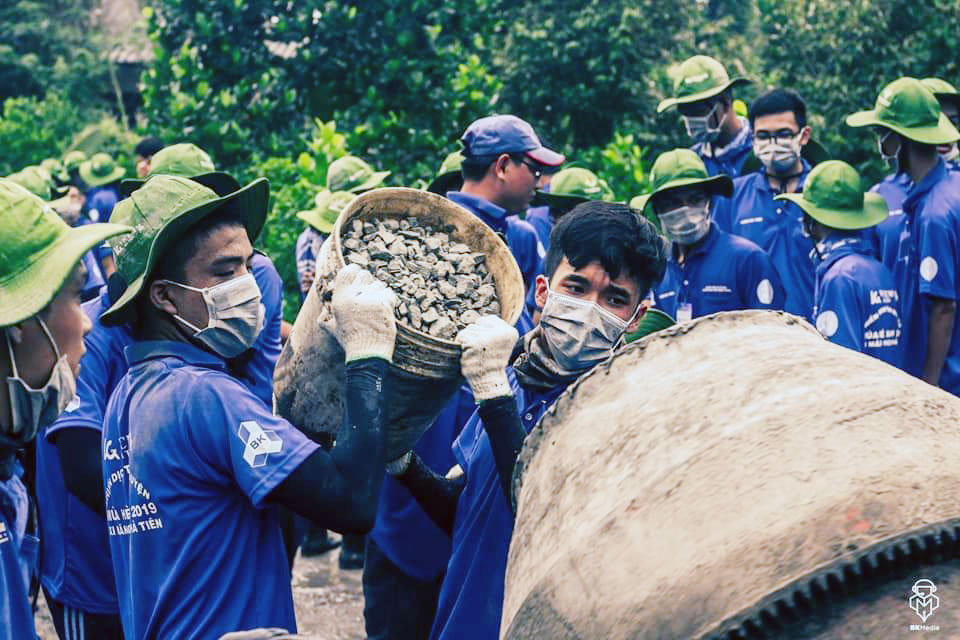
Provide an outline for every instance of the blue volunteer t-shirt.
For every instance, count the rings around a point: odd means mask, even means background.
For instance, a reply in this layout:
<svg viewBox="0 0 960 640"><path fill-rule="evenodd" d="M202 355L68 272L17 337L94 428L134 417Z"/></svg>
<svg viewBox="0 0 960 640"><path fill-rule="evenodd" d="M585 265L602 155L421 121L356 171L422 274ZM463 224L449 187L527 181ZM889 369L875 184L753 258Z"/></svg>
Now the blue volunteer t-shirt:
<svg viewBox="0 0 960 640"><path fill-rule="evenodd" d="M755 244L743 238L723 232L713 222L706 237L688 251L683 264L678 262L678 248L673 245L663 281L653 289L655 306L679 321L695 318L718 312L749 309L784 309L784 292L779 276L768 255Z"/></svg>
<svg viewBox="0 0 960 640"><path fill-rule="evenodd" d="M895 265L894 274L901 300L901 318L906 332L905 351L905 370L914 375L921 375L927 350L930 297L956 301L960 300L960 275L957 270L960 259L960 172L948 172L945 163L941 162L913 189L903 203L905 222L900 244L901 252ZM946 361L938 385L952 394L960 394L960 322L955 322Z"/></svg>
<svg viewBox="0 0 960 640"><path fill-rule="evenodd" d="M887 176L884 180L872 187L870 191L881 195L887 203L890 216L879 224L864 231L864 237L867 238L873 250L873 254L890 270L896 260L902 233L904 228L903 204L914 185L909 175L904 172L899 172Z"/></svg>
<svg viewBox="0 0 960 640"><path fill-rule="evenodd" d="M550 234L554 226L553 219L550 214L550 209L547 205L528 209L525 221L531 225L536 232L538 238L545 251L549 251L550 241Z"/></svg>
<svg viewBox="0 0 960 640"><path fill-rule="evenodd" d="M803 211L791 202L773 199L780 194L772 189L763 169L734 180L734 190L731 198L716 199L713 220L721 230L748 239L768 253L783 283L785 297L784 310L810 320L813 305L814 267L809 257L813 242L803 231ZM799 178L798 193L801 189L811 166L804 161L802 174Z"/></svg>
<svg viewBox="0 0 960 640"><path fill-rule="evenodd" d="M698 154L703 161L710 176L725 174L734 179L740 175L744 164L752 153L753 143L753 135L748 119L740 117L741 130L725 147L717 149L712 143L695 143L691 149Z"/></svg>
<svg viewBox="0 0 960 640"><path fill-rule="evenodd" d="M229 374L223 359L184 342L136 342L125 350L130 368L117 386L106 410L103 439L103 469L110 545L125 637L129 640L148 638L213 638L230 631L262 627L296 628L287 558L276 514L264 499L319 447L285 420L274 415L251 391Z"/></svg>
<svg viewBox="0 0 960 640"><path fill-rule="evenodd" d="M834 343L875 357L897 367L901 366L902 358L900 339L902 328L899 312L899 297L891 273L871 255L871 248L859 232L833 232L829 238L820 244L822 259L816 268L815 306L814 311L816 327L825 338Z"/></svg>
<svg viewBox="0 0 960 640"><path fill-rule="evenodd" d="M60 417L41 434L37 441L37 499L40 518L44 523L41 570L41 582L52 597L62 604L90 613L115 614L119 612L105 521L65 488L55 437L59 431L69 428L87 428L101 431L107 403L114 389L128 369L123 350L134 341L128 327L106 327L99 322L100 314L111 305L105 289L99 297L84 304L83 309L94 327L84 338L86 350L77 379L77 396ZM251 356L244 362L241 381L268 407L272 407L273 370L280 352L280 322L282 318L282 283L271 261L263 254L255 254L251 262L251 270L259 286L266 312L265 326L255 344Z"/></svg>
<svg viewBox="0 0 960 640"><path fill-rule="evenodd" d="M489 441L478 413L474 413L453 446L453 454L466 475L466 484L459 498L454 523L451 555L439 597L437 610L430 636L431 640L486 640L497 638L501 619L505 575L509 546L513 530L513 515L500 483ZM558 396L567 388L565 384L546 391L519 386L513 372L508 370L524 429L529 432Z"/></svg>
<svg viewBox="0 0 960 640"><path fill-rule="evenodd" d="M26 532L29 510L29 501L26 489L19 477L22 470L17 463L16 473L7 480L0 483L0 637L6 638L31 640L36 637L29 593L30 576L36 567L38 539Z"/></svg>
<svg viewBox="0 0 960 640"><path fill-rule="evenodd" d="M90 188L85 194L84 213L94 222L104 222L108 221L116 204L121 199L118 190L112 185Z"/></svg>

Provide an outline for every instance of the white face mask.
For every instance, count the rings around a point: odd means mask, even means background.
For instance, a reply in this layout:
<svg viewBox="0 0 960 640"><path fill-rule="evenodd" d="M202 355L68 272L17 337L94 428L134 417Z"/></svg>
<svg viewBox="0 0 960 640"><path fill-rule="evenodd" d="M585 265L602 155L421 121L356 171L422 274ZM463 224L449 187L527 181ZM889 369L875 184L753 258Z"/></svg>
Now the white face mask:
<svg viewBox="0 0 960 640"><path fill-rule="evenodd" d="M719 137L722 127L719 121L715 127L711 126L710 122L717 111L722 105L718 101L706 116L681 116L684 122L689 137L695 142L713 142Z"/></svg>
<svg viewBox="0 0 960 640"><path fill-rule="evenodd" d="M754 153L764 166L768 173L779 176L788 174L793 170L801 154L799 134L790 141L786 146L773 140L761 144L755 140L753 148Z"/></svg>
<svg viewBox="0 0 960 640"><path fill-rule="evenodd" d="M31 441L37 434L39 430L54 422L76 396L76 380L66 355L60 353L57 345L43 320L38 317L37 321L53 347L57 360L49 378L42 388L35 389L30 386L19 375L9 335L4 331L13 375L6 379L11 411L12 423L10 431L4 434L9 439L21 446Z"/></svg>
<svg viewBox="0 0 960 640"><path fill-rule="evenodd" d="M207 326L202 330L175 313L173 317L195 332L193 337L224 358L233 358L252 347L264 325L265 311L261 301L261 294L253 274L247 274L212 287L202 289L167 280L163 281L184 289L201 293L207 308L209 318Z"/></svg>
<svg viewBox="0 0 960 640"><path fill-rule="evenodd" d="M878 149L881 157L890 168L895 171L898 171L898 157L903 144L898 139L898 145L896 151L891 155L885 154L883 148L885 142L888 137L894 133L889 129L887 133L878 139Z"/></svg>
<svg viewBox="0 0 960 640"><path fill-rule="evenodd" d="M672 241L682 245L691 245L697 242L705 236L709 230L710 226L709 203L702 206L683 206L658 215L664 230Z"/></svg>
<svg viewBox="0 0 960 640"><path fill-rule="evenodd" d="M588 369L609 356L625 332L631 321L625 321L594 303L548 290L547 299L540 317L541 335L554 361L566 371L575 372Z"/></svg>

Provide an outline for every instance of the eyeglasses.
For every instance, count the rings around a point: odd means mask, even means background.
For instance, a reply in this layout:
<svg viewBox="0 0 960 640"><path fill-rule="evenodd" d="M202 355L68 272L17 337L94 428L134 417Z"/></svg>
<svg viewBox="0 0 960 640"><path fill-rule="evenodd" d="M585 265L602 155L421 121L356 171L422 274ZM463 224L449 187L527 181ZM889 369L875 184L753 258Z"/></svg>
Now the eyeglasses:
<svg viewBox="0 0 960 640"><path fill-rule="evenodd" d="M754 133L754 140L762 144L766 144L772 141L783 145L788 144L800 133L787 129L782 129L774 132L762 131L758 131Z"/></svg>
<svg viewBox="0 0 960 640"><path fill-rule="evenodd" d="M535 179L539 180L543 174L543 169L539 165L532 163L527 160L525 156L517 158L513 158L515 162L518 162L526 166L530 171Z"/></svg>

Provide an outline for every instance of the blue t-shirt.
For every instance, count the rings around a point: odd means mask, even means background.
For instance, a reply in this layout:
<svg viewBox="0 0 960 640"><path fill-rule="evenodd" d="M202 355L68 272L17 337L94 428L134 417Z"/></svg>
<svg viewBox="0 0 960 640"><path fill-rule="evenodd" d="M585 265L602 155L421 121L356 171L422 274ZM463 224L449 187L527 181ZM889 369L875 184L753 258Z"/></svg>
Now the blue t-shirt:
<svg viewBox="0 0 960 640"><path fill-rule="evenodd" d="M305 299L309 291L309 283L305 281L305 277L309 272L315 275L317 256L315 247L319 248L326 236L309 226L298 237L295 248L295 254L298 284L301 302Z"/></svg>
<svg viewBox="0 0 960 640"><path fill-rule="evenodd" d="M290 579L281 531L274 509L265 503L267 496L319 447L288 422L274 415L247 387L227 373L226 362L216 356L184 342L136 342L125 350L130 369L119 382L107 406L103 435L103 472L111 553L125 638L132 640L148 638L213 638L230 631L262 627L296 628Z"/></svg>
<svg viewBox="0 0 960 640"><path fill-rule="evenodd" d="M87 428L101 431L107 403L115 387L127 370L124 349L134 341L127 327L106 327L99 322L100 314L111 305L104 290L100 296L84 304L83 309L94 326L84 339L86 350L77 379L77 396L64 413L37 438L37 501L43 528L41 579L43 586L60 603L90 613L115 614L119 611L104 519L91 510L65 488L55 437L60 430L70 428ZM272 390L273 370L280 352L280 322L282 318L282 284L272 262L261 254L255 254L251 262L251 269L260 288L266 312L265 325L243 370L242 382L268 407L272 407Z"/></svg>
<svg viewBox="0 0 960 640"><path fill-rule="evenodd" d="M897 367L901 367L902 355L899 341L902 330L899 309L899 296L891 273L871 255L871 248L859 232L834 232L820 246L822 259L816 268L815 302L814 313L817 329L831 342L875 357Z"/></svg>
<svg viewBox="0 0 960 640"><path fill-rule="evenodd" d="M764 169L735 179L733 197L716 199L713 220L721 230L748 239L768 253L779 275L785 291L784 310L810 320L813 305L814 267L809 255L813 245L811 239L803 232L803 211L791 202L773 199L778 193L771 188ZM804 161L802 174L799 178L798 193L801 189L811 166Z"/></svg>
<svg viewBox="0 0 960 640"><path fill-rule="evenodd" d="M901 301L901 318L905 332L905 370L914 375L921 375L927 351L930 297L956 301L960 300L960 275L958 269L960 258L960 172L948 172L942 160L910 193L903 203L904 221L900 236L899 249L893 271ZM939 383L942 388L954 394L960 394L960 322L955 322L946 360Z"/></svg>
<svg viewBox="0 0 960 640"><path fill-rule="evenodd" d="M678 249L673 245L664 278L654 289L654 302L657 307L679 321L695 318L722 311L750 309L782 310L784 303L784 291L779 276L768 255L755 244L741 237L723 232L712 222L711 229L700 243L688 251L683 264L678 263Z"/></svg>
<svg viewBox="0 0 960 640"><path fill-rule="evenodd" d="M458 501L454 524L451 555L439 597L437 610L430 636L432 640L486 640L497 638L501 619L505 575L509 546L513 530L513 514L502 489L489 440L479 416L476 412L466 424L453 446L453 453L466 478L466 483ZM519 386L512 371L508 371L523 426L528 433L565 388L565 384L546 391Z"/></svg>
<svg viewBox="0 0 960 640"><path fill-rule="evenodd" d="M541 206L528 209L525 221L533 227L537 234L539 240L545 251L549 251L550 241L550 234L554 226L553 219L550 214L550 207L546 206Z"/></svg>
<svg viewBox="0 0 960 640"><path fill-rule="evenodd" d="M903 211L903 203L914 185L909 175L903 172L888 175L883 181L870 188L871 192L880 194L886 202L889 210L889 217L879 224L864 231L864 237L868 239L873 249L873 254L890 269L895 261L904 224Z"/></svg>
<svg viewBox="0 0 960 640"><path fill-rule="evenodd" d="M29 510L29 501L26 489L19 476L22 471L17 463L17 472L7 480L0 483L0 634L3 638L31 640L36 637L29 593L30 576L36 567L38 541L36 537L26 533Z"/></svg>
<svg viewBox="0 0 960 640"><path fill-rule="evenodd" d="M94 222L104 222L108 221L116 204L121 199L117 190L113 185L108 185L104 186L90 188L85 194L84 213Z"/></svg>
<svg viewBox="0 0 960 640"><path fill-rule="evenodd" d="M741 130L725 147L718 149L711 143L695 143L691 149L701 157L710 176L725 174L733 178L740 176L743 165L752 153L753 143L753 136L749 121L745 118L740 118Z"/></svg>

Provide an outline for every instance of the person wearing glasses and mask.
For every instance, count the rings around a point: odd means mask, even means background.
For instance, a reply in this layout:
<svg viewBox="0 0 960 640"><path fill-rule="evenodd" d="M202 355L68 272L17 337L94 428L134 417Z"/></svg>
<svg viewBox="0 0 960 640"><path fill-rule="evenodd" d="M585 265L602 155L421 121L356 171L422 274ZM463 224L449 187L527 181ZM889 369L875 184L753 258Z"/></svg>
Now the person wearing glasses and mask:
<svg viewBox="0 0 960 640"><path fill-rule="evenodd" d="M778 194L801 192L811 166L801 155L811 136L805 101L796 93L785 89L773 89L757 98L751 105L749 118L753 132L753 152L762 165L756 172L734 179L731 199L717 199L713 219L721 230L746 238L768 253L783 283L785 294L784 310L809 320L812 308L814 281L813 264L809 258L810 240L803 231L801 210L789 201L773 201Z"/></svg>
<svg viewBox="0 0 960 640"><path fill-rule="evenodd" d="M750 155L753 140L749 122L734 111L732 89L752 82L742 77L730 78L724 66L717 59L697 54L680 64L674 79L674 96L661 101L656 109L659 114L675 106L681 114L687 132L694 144L692 148L702 159L710 176L725 174L731 177L739 176L743 166Z"/></svg>
<svg viewBox="0 0 960 640"><path fill-rule="evenodd" d="M949 171L937 148L960 141L960 133L942 111L936 97L919 79L903 77L887 85L877 97L874 109L851 114L845 121L851 127L873 127L880 155L887 161L895 161L913 184L902 204L903 213L878 228L882 262L893 273L901 303L901 317L905 334L901 339L904 346L904 370L954 394L960 394L960 323L956 322L956 307L960 294L960 273L956 270L960 260L960 172Z"/></svg>
<svg viewBox="0 0 960 640"><path fill-rule="evenodd" d="M345 428L329 454L268 408L234 373L236 358L252 347L264 327L262 295L249 267L254 254L251 243L265 223L269 193L265 179L257 180L224 196L188 178L158 174L116 206L112 219L128 221L137 230L125 240L112 243L122 284L114 286L114 303L99 317L104 326L130 325L135 341L124 350L129 367L112 394L104 416L102 470L109 541L124 636L127 640L150 638L211 638L231 631L261 627L297 630L287 558L274 503L324 526L344 533L365 533L373 524L385 461L383 404L395 336L395 296L381 283L359 269L346 268L338 274L331 303L346 361L345 424L364 428Z"/></svg>
<svg viewBox="0 0 960 640"><path fill-rule="evenodd" d="M513 115L496 115L482 118L472 123L461 137L463 161L461 169L464 181L460 191L447 192L447 198L469 210L504 238L519 266L528 290L532 287L537 276L542 273L545 251L537 236L536 230L527 222L518 219L517 215L526 211L535 196L538 183L546 168L560 166L565 160L564 156L543 146L533 129L527 122Z"/></svg>
<svg viewBox="0 0 960 640"><path fill-rule="evenodd" d="M0 373L6 380L5 392L0 395L0 629L4 638L36 638L29 595L30 581L36 567L38 540L30 515L31 509L17 453L47 427L74 399L77 375L84 350L83 336L92 327L81 308L81 295L86 277L82 256L108 238L132 230L122 225L93 224L71 229L49 205L10 180L0 179L0 326L4 344L0 348Z"/></svg>
<svg viewBox="0 0 960 640"><path fill-rule="evenodd" d="M400 479L439 527L451 535L452 546L430 639L485 640L498 637L507 557L513 525L510 489L515 461L527 433L570 383L610 356L628 329L636 328L644 309L643 296L664 274L666 247L653 226L625 205L594 201L579 205L561 219L552 232L545 273L536 278L536 297L543 310L538 326L519 341L517 331L497 317L486 316L461 331L456 338L463 348L461 368L479 406L452 447L459 466L445 476L431 471L415 453L388 464L388 472Z"/></svg>
<svg viewBox="0 0 960 640"><path fill-rule="evenodd" d="M717 196L730 197L733 182L725 175L709 177L700 157L690 150L677 149L662 154L657 158L651 171L652 192L633 200L634 207L644 214L648 208L659 218L662 228L672 243L665 276L654 292L654 305L680 322L718 312L746 309L783 309L785 295L780 278L768 255L754 243L741 237L724 232L711 219L711 199Z"/></svg>

